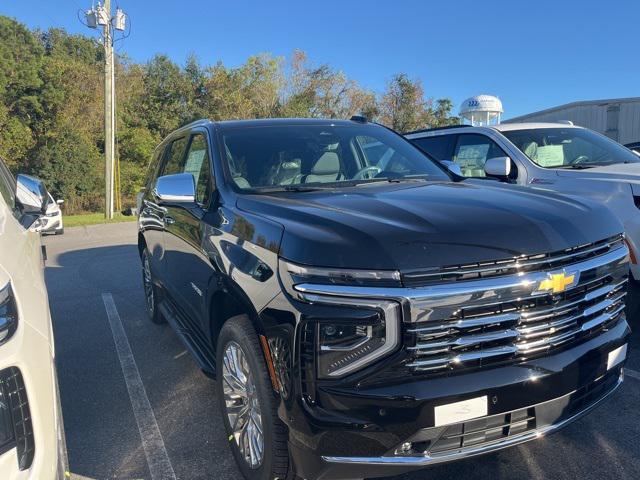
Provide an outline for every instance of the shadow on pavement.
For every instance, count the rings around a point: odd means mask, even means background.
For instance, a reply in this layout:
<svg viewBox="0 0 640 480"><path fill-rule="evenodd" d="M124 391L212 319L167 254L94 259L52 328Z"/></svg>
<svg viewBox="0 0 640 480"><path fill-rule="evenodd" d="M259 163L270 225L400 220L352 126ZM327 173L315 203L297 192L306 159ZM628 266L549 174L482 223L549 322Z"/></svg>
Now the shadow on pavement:
<svg viewBox="0 0 640 480"><path fill-rule="evenodd" d="M46 270L56 341L59 374L71 471L86 478L107 479L150 478L145 458L101 296L105 292L112 292L176 475L180 479L240 479L227 445L215 398L214 384L200 372L169 327L152 325L146 317L140 275L140 264L135 244L80 249L58 253L56 243L50 242L50 265ZM553 436L497 453L433 467L396 478L411 479L491 478L521 480L525 478L546 479L598 478L603 479L640 478L640 413L637 406L640 395L640 381L630 378L614 396L586 417ZM640 287L633 284L630 288L628 316L634 330L640 326ZM635 332L631 342L629 367L640 371L639 342Z"/></svg>

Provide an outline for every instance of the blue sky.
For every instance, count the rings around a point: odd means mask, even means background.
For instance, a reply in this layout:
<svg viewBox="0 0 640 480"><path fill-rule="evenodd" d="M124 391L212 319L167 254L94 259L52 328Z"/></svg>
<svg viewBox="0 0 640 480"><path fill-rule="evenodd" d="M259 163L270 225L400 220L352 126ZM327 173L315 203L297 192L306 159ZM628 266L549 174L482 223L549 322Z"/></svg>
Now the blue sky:
<svg viewBox="0 0 640 480"><path fill-rule="evenodd" d="M166 53L181 65L190 53L195 53L203 63L212 63L219 60L230 66L238 65L251 55L262 52L288 57L294 49L304 50L313 62L331 64L366 87L380 92L393 73L402 72L421 78L428 97L451 97L457 109L464 99L474 94L485 93L499 96L503 101L506 118L576 100L640 96L640 63L637 59L640 42L640 2L633 0L606 1L580 0L495 1L489 0L399 0L391 1L369 0L263 0L182 2L169 0L118 0L118 4L131 16L132 33L120 47L137 61L143 61L158 53ZM61 26L72 32L96 35L78 23L77 9L90 6L92 0L4 0L0 6L0 13L14 17L32 27Z"/></svg>

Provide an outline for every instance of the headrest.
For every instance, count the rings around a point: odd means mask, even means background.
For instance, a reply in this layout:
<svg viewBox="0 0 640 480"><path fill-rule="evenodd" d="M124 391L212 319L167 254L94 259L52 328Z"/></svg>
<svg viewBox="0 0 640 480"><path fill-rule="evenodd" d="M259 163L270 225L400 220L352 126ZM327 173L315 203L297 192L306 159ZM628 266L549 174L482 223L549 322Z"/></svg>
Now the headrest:
<svg viewBox="0 0 640 480"><path fill-rule="evenodd" d="M535 158L537 157L538 149L538 144L535 142L531 141L529 142L525 142L522 146L522 151L530 158Z"/></svg>
<svg viewBox="0 0 640 480"><path fill-rule="evenodd" d="M323 153L315 163L311 171L311 174L318 175L325 175L336 174L340 172L340 161L337 153L331 151Z"/></svg>

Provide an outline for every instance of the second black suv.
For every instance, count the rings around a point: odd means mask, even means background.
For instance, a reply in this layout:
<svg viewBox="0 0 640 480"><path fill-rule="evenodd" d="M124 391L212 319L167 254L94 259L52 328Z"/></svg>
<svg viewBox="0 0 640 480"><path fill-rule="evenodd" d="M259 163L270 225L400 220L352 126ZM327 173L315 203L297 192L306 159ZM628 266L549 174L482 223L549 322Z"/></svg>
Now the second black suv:
<svg viewBox="0 0 640 480"><path fill-rule="evenodd" d="M157 149L141 204L138 238L148 310L153 322L169 321L205 372L216 377L227 436L240 469L247 479L293 478L330 479L388 475L503 448L553 432L588 411L621 384L629 330L624 311L629 255L619 222L602 206L581 200L490 182L479 183L454 177L395 132L362 120L280 120L197 122L172 133Z"/></svg>

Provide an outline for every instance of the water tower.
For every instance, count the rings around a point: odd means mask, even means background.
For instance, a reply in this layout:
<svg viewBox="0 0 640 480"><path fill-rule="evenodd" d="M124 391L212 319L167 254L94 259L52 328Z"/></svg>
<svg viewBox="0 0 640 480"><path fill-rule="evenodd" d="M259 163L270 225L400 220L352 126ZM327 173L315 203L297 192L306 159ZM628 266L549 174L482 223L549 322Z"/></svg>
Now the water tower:
<svg viewBox="0 0 640 480"><path fill-rule="evenodd" d="M488 125L500 123L500 119L503 112L502 103L498 97L487 95L478 95L469 98L462 103L459 114L462 118L468 121L473 125Z"/></svg>

